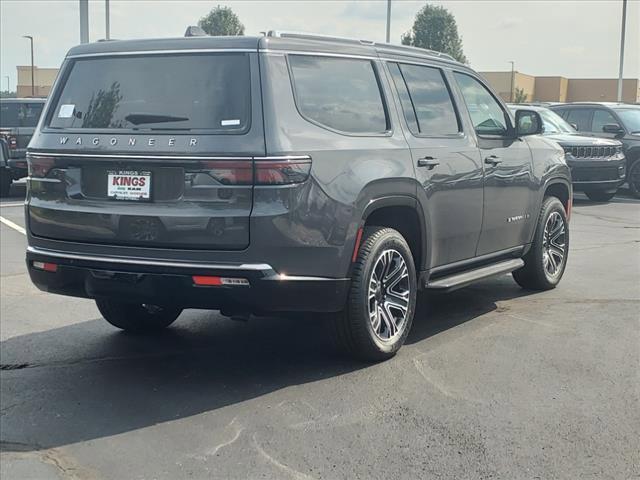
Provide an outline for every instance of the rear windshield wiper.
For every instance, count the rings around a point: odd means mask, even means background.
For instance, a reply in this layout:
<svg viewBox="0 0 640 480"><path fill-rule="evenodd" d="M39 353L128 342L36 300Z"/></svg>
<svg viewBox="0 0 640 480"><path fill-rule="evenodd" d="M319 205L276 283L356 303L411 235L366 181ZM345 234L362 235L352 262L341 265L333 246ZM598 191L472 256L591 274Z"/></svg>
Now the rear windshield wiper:
<svg viewBox="0 0 640 480"><path fill-rule="evenodd" d="M187 121L190 119L186 117L179 117L175 116L158 114L140 113L133 113L124 117L125 120L135 125L145 124L152 123L175 122L180 122Z"/></svg>

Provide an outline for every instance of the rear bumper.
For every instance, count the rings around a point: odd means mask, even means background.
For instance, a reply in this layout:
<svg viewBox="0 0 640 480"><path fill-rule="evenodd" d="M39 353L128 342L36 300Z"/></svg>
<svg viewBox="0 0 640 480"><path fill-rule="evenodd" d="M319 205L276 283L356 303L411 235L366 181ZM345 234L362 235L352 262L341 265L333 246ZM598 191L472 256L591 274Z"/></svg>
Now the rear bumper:
<svg viewBox="0 0 640 480"><path fill-rule="evenodd" d="M268 264L216 264L150 260L77 254L42 249L30 246L27 250L27 266L32 281L41 290L57 294L88 298L113 298L123 301L164 305L175 305L186 308L222 309L254 313L296 311L319 312L339 312L345 304L349 285L349 279L314 277L288 276L276 273ZM194 274L247 279L250 285L195 286L192 278ZM34 268L33 261L53 263L57 265L55 273Z"/></svg>

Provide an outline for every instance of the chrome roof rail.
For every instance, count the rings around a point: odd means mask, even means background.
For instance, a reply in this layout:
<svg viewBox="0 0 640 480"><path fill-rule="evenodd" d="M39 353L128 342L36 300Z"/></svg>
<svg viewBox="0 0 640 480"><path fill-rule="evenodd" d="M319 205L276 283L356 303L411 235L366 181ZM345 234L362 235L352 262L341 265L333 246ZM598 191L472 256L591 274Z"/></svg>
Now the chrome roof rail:
<svg viewBox="0 0 640 480"><path fill-rule="evenodd" d="M369 40L344 37L321 34L293 31L269 30L265 36L271 37L288 38L313 39L346 43L352 43L364 45L369 45L373 46L375 42Z"/></svg>

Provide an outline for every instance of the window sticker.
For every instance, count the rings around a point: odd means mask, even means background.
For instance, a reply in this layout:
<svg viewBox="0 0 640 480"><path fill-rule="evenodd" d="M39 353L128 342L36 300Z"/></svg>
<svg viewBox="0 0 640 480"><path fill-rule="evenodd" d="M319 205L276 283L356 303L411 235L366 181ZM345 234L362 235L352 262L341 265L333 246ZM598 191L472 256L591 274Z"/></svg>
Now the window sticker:
<svg viewBox="0 0 640 480"><path fill-rule="evenodd" d="M70 118L74 115L75 105L73 104L64 104L60 106L58 117L61 118Z"/></svg>
<svg viewBox="0 0 640 480"><path fill-rule="evenodd" d="M235 126L240 125L240 119L230 119L228 120L222 120L221 122L221 126Z"/></svg>

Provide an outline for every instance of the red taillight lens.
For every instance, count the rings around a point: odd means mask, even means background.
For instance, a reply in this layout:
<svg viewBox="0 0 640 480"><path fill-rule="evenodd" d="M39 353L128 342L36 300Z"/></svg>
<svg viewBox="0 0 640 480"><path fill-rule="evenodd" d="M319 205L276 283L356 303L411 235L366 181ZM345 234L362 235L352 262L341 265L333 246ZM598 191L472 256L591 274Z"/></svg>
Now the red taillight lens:
<svg viewBox="0 0 640 480"><path fill-rule="evenodd" d="M251 185L253 182L253 168L251 160L240 160L238 161L219 161L203 162L202 167L207 169L210 176L224 185Z"/></svg>
<svg viewBox="0 0 640 480"><path fill-rule="evenodd" d="M57 271L57 264L46 262L33 261L33 267L36 269L54 273Z"/></svg>
<svg viewBox="0 0 640 480"><path fill-rule="evenodd" d="M8 140L8 145L10 149L16 149L17 147L17 138L14 136L9 136L7 142Z"/></svg>
<svg viewBox="0 0 640 480"><path fill-rule="evenodd" d="M52 157L37 156L27 155L28 170L31 177L35 177L42 178L46 177L49 172L53 167L55 163L55 159Z"/></svg>
<svg viewBox="0 0 640 480"><path fill-rule="evenodd" d="M201 286L220 286L224 285L229 286L249 286L250 284L248 280L244 278L230 277L206 276L192 276L192 280L194 285Z"/></svg>
<svg viewBox="0 0 640 480"><path fill-rule="evenodd" d="M303 160L289 160L275 161L269 160L261 161L257 160L255 163L255 185L280 185L302 183L308 179L311 168L311 159L305 159Z"/></svg>

